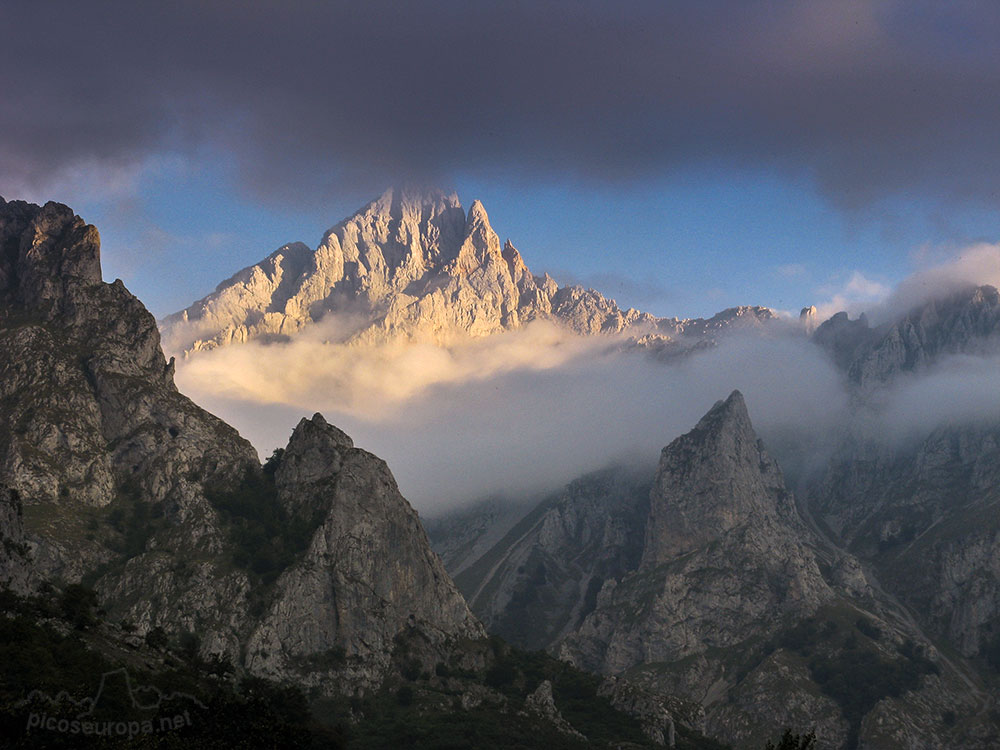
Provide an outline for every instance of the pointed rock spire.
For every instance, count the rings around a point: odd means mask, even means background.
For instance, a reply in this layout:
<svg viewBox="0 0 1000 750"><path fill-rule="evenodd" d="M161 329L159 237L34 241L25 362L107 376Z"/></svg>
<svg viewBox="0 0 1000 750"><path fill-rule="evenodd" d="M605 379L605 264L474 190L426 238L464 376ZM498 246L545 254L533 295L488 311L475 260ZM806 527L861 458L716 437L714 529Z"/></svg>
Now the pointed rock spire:
<svg viewBox="0 0 1000 750"><path fill-rule="evenodd" d="M454 265L454 270L458 273L468 273L492 260L502 260L499 237L491 227L487 213L481 201L477 199L473 203L469 210L466 222L465 237Z"/></svg>
<svg viewBox="0 0 1000 750"><path fill-rule="evenodd" d="M651 498L651 508L642 565L655 565L706 545L740 526L767 522L781 516L790 518L794 511L779 468L767 453L753 429L742 393L734 391L726 400L717 402L692 431L678 438L663 449Z"/></svg>

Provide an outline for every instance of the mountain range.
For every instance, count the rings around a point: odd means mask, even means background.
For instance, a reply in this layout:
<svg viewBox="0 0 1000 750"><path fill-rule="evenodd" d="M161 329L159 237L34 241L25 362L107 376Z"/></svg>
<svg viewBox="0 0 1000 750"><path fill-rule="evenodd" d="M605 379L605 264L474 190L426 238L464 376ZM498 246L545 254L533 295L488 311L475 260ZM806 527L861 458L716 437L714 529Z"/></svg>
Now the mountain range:
<svg viewBox="0 0 1000 750"><path fill-rule="evenodd" d="M40 653L78 647L172 681L181 663L197 692L241 712L265 689L273 706L301 700L300 714L285 713L272 731L308 733L311 742L362 746L763 747L786 729L815 735L820 748L993 748L1000 740L995 708L1000 675L1000 425L990 419L943 423L900 441L879 440L879 409L890 389L957 356L992 362L1000 339L1000 296L993 287L973 287L924 304L876 327L842 313L820 322L807 312L797 332L833 363L850 395L849 415L821 452L805 433L793 450L765 444L753 425L754 403L733 390L662 450L656 468L601 466L538 503L496 501L435 520L429 537L384 463L318 414L300 420L286 446L261 465L251 444L177 391L165 349L190 359L222 347L290 340L312 328L357 347L404 340L446 344L458 337L483 339L542 320L580 336L606 335L613 346L644 351L663 368L713 347L720 332L770 325L778 316L764 307L733 308L709 320L665 319L621 308L597 293L531 274L510 242L502 246L479 202L465 212L454 196L390 191L329 231L317 250L290 244L219 285L213 294L158 324L121 282L102 282L97 231L62 205L0 201L0 532L0 575L8 630ZM12 728L25 708L12 697L20 666L5 677L3 716ZM16 730L23 745L47 741Z"/></svg>
<svg viewBox="0 0 1000 750"><path fill-rule="evenodd" d="M329 338L365 344L401 340L446 344L460 337L483 337L520 328L533 321L547 320L578 334L622 334L628 341L662 345L701 339L734 324L763 324L777 317L770 309L754 306L728 309L709 319L660 318L630 308L625 310L593 289L559 285L549 274L533 275L509 239L502 246L482 203L475 200L466 213L453 193L391 189L353 215L330 228L315 251L300 243L286 244L260 262L221 282L213 293L160 322L166 349L181 356L245 341L281 341L320 321L327 322Z"/></svg>

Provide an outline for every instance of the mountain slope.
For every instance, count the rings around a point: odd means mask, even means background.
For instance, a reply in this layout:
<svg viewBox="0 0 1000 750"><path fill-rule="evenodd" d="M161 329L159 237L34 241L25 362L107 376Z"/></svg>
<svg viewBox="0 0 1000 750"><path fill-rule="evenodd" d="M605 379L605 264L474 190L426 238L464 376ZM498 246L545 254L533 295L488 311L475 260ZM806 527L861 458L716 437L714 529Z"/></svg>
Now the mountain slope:
<svg viewBox="0 0 1000 750"><path fill-rule="evenodd" d="M413 630L426 634L440 655L447 640L481 637L483 632L428 545L426 536L383 462L353 446L348 438L317 416L299 425L280 463L263 472L252 447L231 428L176 392L172 366L164 360L154 319L122 285L101 282L98 234L64 206L0 202L0 370L3 518L8 521L4 577L21 582L21 541L28 543L33 574L40 579L84 580L95 588L110 616L130 623L140 635L161 627L167 633L197 632L202 653L242 662L252 671L287 677L304 671L308 658L342 648L346 659L329 666L324 684L331 689L378 686L388 669L395 636ZM265 660L251 646L263 640L273 652ZM23 539L17 525L19 505L24 513ZM300 660L294 665L276 662L289 654Z"/></svg>
<svg viewBox="0 0 1000 750"><path fill-rule="evenodd" d="M593 607L602 584L609 578L619 578L636 567L642 547L642 519L648 512L649 480L634 469L617 468L590 474L571 483L563 492L545 501L526 516L476 562L456 575L456 581L473 609L491 632L497 633L518 646L531 649L545 649L576 629Z"/></svg>
<svg viewBox="0 0 1000 750"><path fill-rule="evenodd" d="M899 375L922 370L950 354L985 355L1000 354L1000 293L992 285L965 288L942 299L933 299L878 327L872 329L865 315L851 322L846 313L838 313L818 327L813 335L814 341L831 353L835 361L846 373L851 382L862 388L876 388L893 382Z"/></svg>
<svg viewBox="0 0 1000 750"><path fill-rule="evenodd" d="M808 508L834 541L850 549L877 570L879 577L910 607L927 630L967 657L979 657L981 669L988 675L996 673L987 656L1000 641L1000 574L998 544L1000 530L995 511L1000 498L1000 426L991 418L951 420L903 439L879 434L878 410L870 404L894 384L936 372L935 368L952 356L990 358L1000 353L1000 295L994 287L974 287L919 306L893 322L871 329L865 320L849 321L845 315L836 316L816 329L816 340L829 350L853 386L861 425L845 437L823 471L808 481L804 493Z"/></svg>
<svg viewBox="0 0 1000 750"><path fill-rule="evenodd" d="M780 727L817 728L819 747L988 746L978 732L995 732L981 693L970 694L967 673L940 655L899 605L865 574L856 560L815 536L802 521L778 467L754 432L741 395L737 392L715 405L693 430L664 448L650 495L641 559L633 571L604 583L592 612L557 648L562 659L613 676L639 693L680 696L694 705L678 714L695 720L711 734L739 746L754 746ZM972 718L976 729L951 730L938 719L949 710Z"/></svg>
<svg viewBox="0 0 1000 750"><path fill-rule="evenodd" d="M746 640L751 633L770 633L786 615L809 615L832 596L811 550L800 541L808 537L778 469L753 432L742 396L736 391L724 402L720 402L688 433L664 448L653 487L642 555L638 570L615 586L609 586L599 595L597 611L585 622L578 635L571 637L564 653L574 653L577 662L604 672L618 673L645 662L673 662L712 647L728 648ZM631 612L626 621L616 613Z"/></svg>
<svg viewBox="0 0 1000 750"><path fill-rule="evenodd" d="M509 240L502 246L482 204L476 200L466 214L454 194L391 190L329 230L314 253L299 243L286 246L220 284L214 293L162 321L166 350L185 354L250 340L280 340L322 320L329 339L377 343L400 338L442 344L463 336L480 337L518 328L533 320L551 320L578 334L623 333L662 342L687 333L698 336L729 324L730 315L721 317L715 323L658 318L632 309L625 310L595 291L576 286L560 287L549 275L534 276ZM740 319L765 322L776 316L767 308L738 308Z"/></svg>

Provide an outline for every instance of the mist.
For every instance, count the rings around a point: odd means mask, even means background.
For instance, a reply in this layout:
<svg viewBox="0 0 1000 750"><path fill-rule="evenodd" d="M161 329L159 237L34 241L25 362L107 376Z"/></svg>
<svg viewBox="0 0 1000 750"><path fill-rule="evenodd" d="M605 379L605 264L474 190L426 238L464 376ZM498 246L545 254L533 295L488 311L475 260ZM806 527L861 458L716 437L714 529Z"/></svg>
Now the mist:
<svg viewBox="0 0 1000 750"><path fill-rule="evenodd" d="M404 494L424 515L437 515L484 498L501 496L517 502L557 489L583 474L618 462L652 471L661 448L694 426L710 407L736 389L743 391L754 427L788 474L797 479L818 468L850 430L860 427L868 437L890 444L918 440L940 426L1000 420L1000 390L996 386L1000 352L986 348L977 356L949 356L924 370L897 378L890 387L871 394L863 414L854 415L845 376L793 320L782 319L762 328L729 329L713 347L666 363L628 345L624 336L580 336L550 322L536 321L514 331L483 338L453 337L445 344L396 340L378 344L347 342L352 326L337 318L311 325L287 342L230 345L178 360L177 383L183 392L239 429L265 457L285 443L300 418L319 412L354 438L355 444L387 460ZM898 318L916 306L974 283L1000 283L1000 246L983 244L967 248L947 262L925 266L869 304L867 313L878 321Z"/></svg>
<svg viewBox="0 0 1000 750"><path fill-rule="evenodd" d="M580 475L613 463L637 464L652 469L662 447L694 426L711 405L737 388L744 393L756 428L765 437L802 429L831 432L846 410L847 399L840 377L821 351L788 326L771 333L739 332L723 339L716 348L670 366L641 353L610 349L608 337L577 337L544 324L485 340L472 340L451 348L398 344L382 349L323 344L318 337L282 344L230 346L199 355L180 367L177 382L185 393L238 428L264 456L285 443L298 419L317 411L352 436L356 444L386 459L406 497L424 514L434 515L490 495L520 498L556 489Z"/></svg>
<svg viewBox="0 0 1000 750"><path fill-rule="evenodd" d="M923 373L904 376L885 397L880 409L879 431L898 439L919 440L934 428L960 425L1000 423L1000 388L997 383L1000 372L1000 355L994 353L987 356L956 355L945 358Z"/></svg>

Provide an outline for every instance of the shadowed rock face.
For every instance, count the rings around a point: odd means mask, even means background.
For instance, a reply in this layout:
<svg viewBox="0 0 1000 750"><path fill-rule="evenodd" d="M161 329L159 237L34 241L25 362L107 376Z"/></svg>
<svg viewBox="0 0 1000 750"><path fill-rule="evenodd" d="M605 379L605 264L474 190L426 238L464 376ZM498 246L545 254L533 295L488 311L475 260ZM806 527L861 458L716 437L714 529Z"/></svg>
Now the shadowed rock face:
<svg viewBox="0 0 1000 750"><path fill-rule="evenodd" d="M636 568L642 551L643 529L648 509L650 480L646 472L620 466L586 475L545 501L514 526L480 560L456 575L456 582L469 599L470 605L490 630L515 644L528 649L545 649L575 630L595 605L597 594L605 580L619 578Z"/></svg>
<svg viewBox="0 0 1000 750"><path fill-rule="evenodd" d="M510 240L502 245L481 202L475 201L466 214L454 194L391 190L330 230L314 253L299 243L284 246L262 262L241 271L219 285L214 293L162 321L167 350L185 354L235 343L291 336L322 319L330 325L329 337L374 343L397 339L444 343L466 336L480 337L515 329L535 319L550 320L580 334L622 333L635 337L651 336L659 344L686 333L704 337L732 324L772 320L774 313L766 308L738 308L707 321L662 319L631 309L625 310L595 291L576 286L560 287L549 275L533 276Z"/></svg>
<svg viewBox="0 0 1000 750"><path fill-rule="evenodd" d="M712 735L741 747L758 746L783 726L816 727L821 748L852 746L859 736L863 746L947 746L950 729L937 719L947 709L975 714L983 732L994 731L981 696L969 696L968 675L933 655L945 668L910 682L904 698L870 701L860 713L846 711L819 664L857 676L857 660L884 664L886 669L917 669L896 647L907 639L918 640L930 655L935 652L911 618L867 576L855 558L821 541L802 521L778 467L755 434L739 391L715 405L691 432L676 439L663 450L650 496L642 557L636 571L604 583L593 611L557 648L560 656L588 669L614 676L646 701L673 695L692 702L693 707L676 706L680 716L687 710ZM858 622L879 622L875 636L862 643ZM962 731L959 745L984 747L990 744ZM810 632L804 648L789 633Z"/></svg>
<svg viewBox="0 0 1000 750"><path fill-rule="evenodd" d="M22 515L23 509L17 493L9 488L0 487L0 590L8 589L20 595L30 592L33 575L29 550L25 542Z"/></svg>
<svg viewBox="0 0 1000 750"><path fill-rule="evenodd" d="M874 439L863 433L846 435L824 471L809 480L802 494L812 513L833 539L873 566L881 579L908 605L929 633L944 639L966 657L982 655L989 643L1000 642L1000 526L994 510L1000 495L1000 426L993 423L943 425L905 443ZM994 355L1000 352L1000 295L993 286L969 288L919 306L894 321L872 329L865 320L850 321L843 312L818 328L813 339L830 352L853 386L854 399L863 406L882 390L905 378L925 373L950 355Z"/></svg>
<svg viewBox="0 0 1000 750"><path fill-rule="evenodd" d="M347 668L340 678L367 688L377 686L388 667L395 635L415 627L444 655L449 639L484 637L484 632L429 545L416 513L401 495L384 461L353 446L352 440L317 414L310 420L303 419L293 433L275 477L279 500L296 515L321 510L322 520L303 559L279 579L273 605L248 642L249 666L256 672L284 677L295 671L294 660L342 648L347 658Z"/></svg>
<svg viewBox="0 0 1000 750"><path fill-rule="evenodd" d="M932 300L908 312L898 319L872 329L864 315L852 322L844 312L838 313L818 327L813 335L813 340L829 352L837 365L845 371L853 384L868 389L888 384L901 374L922 370L948 354L997 354L1000 350L1000 295L992 285L967 288L940 300Z"/></svg>
<svg viewBox="0 0 1000 750"><path fill-rule="evenodd" d="M564 645L563 652L590 668L614 674L642 663L675 661L714 647L732 647L754 635L770 633L787 614L808 614L833 595L820 574L813 552L804 544L809 535L798 517L779 470L754 433L741 394L737 391L710 411L693 430L664 448L651 494L644 549L639 569L616 584L606 584L599 597L596 610Z"/></svg>
<svg viewBox="0 0 1000 750"><path fill-rule="evenodd" d="M802 527L777 463L769 456L753 430L742 395L736 390L727 400L718 402L702 419L692 431L678 438L663 450L653 490L642 567L650 568L706 546L743 527L785 524L794 530Z"/></svg>
<svg viewBox="0 0 1000 750"><path fill-rule="evenodd" d="M0 584L19 591L38 578L77 581L89 573L110 620L132 622L140 635L159 625L169 634L197 632L203 655L224 655L253 671L320 686L329 693L377 686L388 669L397 636L417 633L428 660L439 659L456 640L484 635L429 545L415 513L400 494L385 462L353 446L351 439L317 415L297 427L272 480L263 471L253 448L236 431L176 392L172 363L165 362L154 317L120 283L101 282L98 232L62 205L41 206L0 200L0 484ZM304 551L290 543L274 581L258 576L239 556L260 551L242 549L238 532L249 503L273 503L259 512L288 522L270 533L281 536L296 528L304 537Z"/></svg>
<svg viewBox="0 0 1000 750"><path fill-rule="evenodd" d="M27 505L43 502L107 505L124 483L137 484L153 498L183 504L191 494L186 488L194 474L206 479L230 479L257 464L255 451L234 430L178 394L173 383L173 367L164 360L154 319L120 282L106 284L101 281L98 232L65 207L51 202L42 208L22 202L0 202L0 340L0 393L8 404L1 415L0 443L5 479Z"/></svg>

